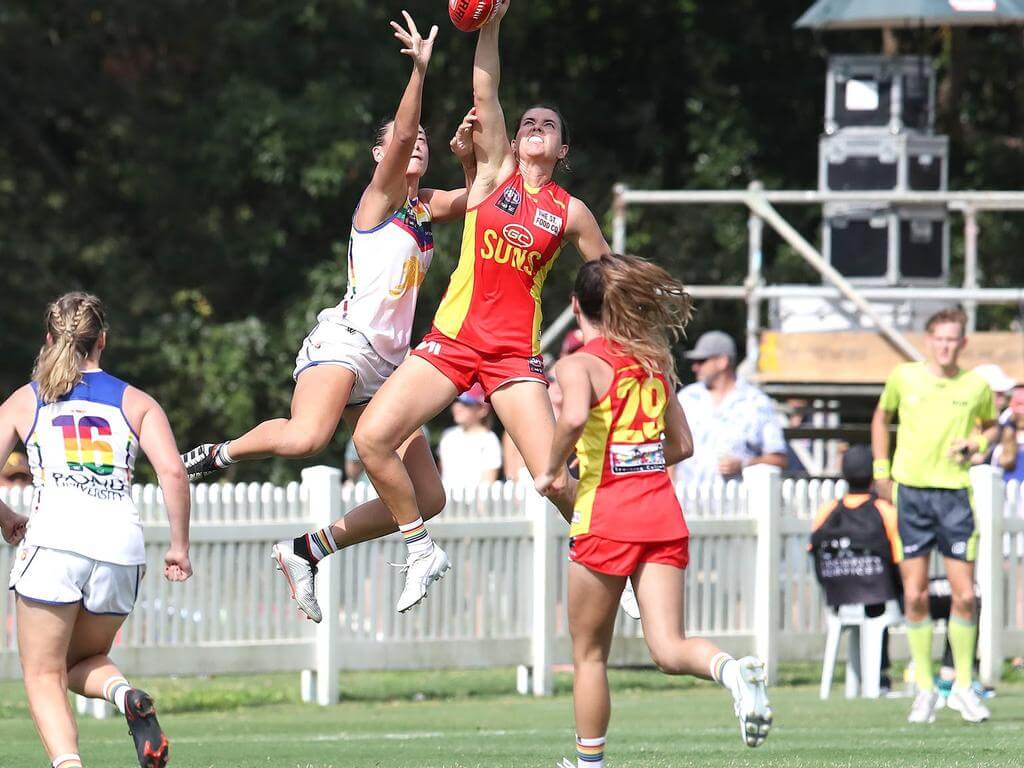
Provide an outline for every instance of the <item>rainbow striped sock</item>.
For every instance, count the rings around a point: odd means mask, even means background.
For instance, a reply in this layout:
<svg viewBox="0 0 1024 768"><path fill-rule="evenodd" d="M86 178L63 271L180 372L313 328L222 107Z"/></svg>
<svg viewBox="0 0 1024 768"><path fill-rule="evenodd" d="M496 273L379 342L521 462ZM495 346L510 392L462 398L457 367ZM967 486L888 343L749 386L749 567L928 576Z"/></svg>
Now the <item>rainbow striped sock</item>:
<svg viewBox="0 0 1024 768"><path fill-rule="evenodd" d="M52 768L82 768L81 757L77 754L70 753L56 756L51 763Z"/></svg>
<svg viewBox="0 0 1024 768"><path fill-rule="evenodd" d="M420 516L415 521L403 525L399 525L399 529L403 536L406 545L410 554L416 554L429 551L433 548L434 544Z"/></svg>
<svg viewBox="0 0 1024 768"><path fill-rule="evenodd" d="M735 686L735 674L738 668L735 664L735 660L730 654L720 651L712 658L709 668L709 674L714 681L727 688L733 690Z"/></svg>
<svg viewBox="0 0 1024 768"><path fill-rule="evenodd" d="M304 535L305 542L308 550L309 555L308 559L311 565L315 565L324 558L338 551L339 548L335 541L330 526L316 531L312 531Z"/></svg>
<svg viewBox="0 0 1024 768"><path fill-rule="evenodd" d="M112 704L123 714L125 713L125 699L126 693L132 688L127 680L121 675L116 675L108 679L103 686L103 698Z"/></svg>
<svg viewBox="0 0 1024 768"><path fill-rule="evenodd" d="M576 740L577 764L577 768L604 768L604 752L606 741L606 737L592 738L582 738L577 735Z"/></svg>

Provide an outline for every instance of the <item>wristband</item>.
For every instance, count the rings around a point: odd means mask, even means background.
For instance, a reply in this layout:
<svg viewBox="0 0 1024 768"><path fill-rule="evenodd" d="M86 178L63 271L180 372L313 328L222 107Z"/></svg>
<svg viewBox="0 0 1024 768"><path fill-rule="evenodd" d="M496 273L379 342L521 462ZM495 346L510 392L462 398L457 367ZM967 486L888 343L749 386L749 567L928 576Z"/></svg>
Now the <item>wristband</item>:
<svg viewBox="0 0 1024 768"><path fill-rule="evenodd" d="M873 463L873 479L878 480L885 480L890 478L891 463L889 459L876 459Z"/></svg>

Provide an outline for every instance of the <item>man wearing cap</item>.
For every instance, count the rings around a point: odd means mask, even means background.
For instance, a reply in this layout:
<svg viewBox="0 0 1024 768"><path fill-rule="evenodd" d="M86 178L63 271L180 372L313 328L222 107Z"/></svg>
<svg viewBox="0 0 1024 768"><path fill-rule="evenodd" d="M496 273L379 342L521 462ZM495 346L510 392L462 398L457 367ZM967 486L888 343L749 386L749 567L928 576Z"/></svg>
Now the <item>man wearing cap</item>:
<svg viewBox="0 0 1024 768"><path fill-rule="evenodd" d="M720 331L710 331L700 336L694 349L684 355L690 362L698 381L681 389L678 396L690 426L694 443L694 456L678 466L677 479L691 486L740 477L744 467L756 464L769 464L783 468L787 467L786 444L772 401L756 387L738 378L736 372L736 345L730 336Z"/></svg>
<svg viewBox="0 0 1024 768"><path fill-rule="evenodd" d="M24 487L32 484L32 476L27 458L24 453L14 452L9 457L5 465L0 473L0 488L5 487Z"/></svg>
<svg viewBox="0 0 1024 768"><path fill-rule="evenodd" d="M452 406L452 415L456 425L443 432L438 449L442 481L445 487L476 487L482 483L490 483L496 481L502 465L501 443L488 424L490 409L481 386L477 385L460 395Z"/></svg>

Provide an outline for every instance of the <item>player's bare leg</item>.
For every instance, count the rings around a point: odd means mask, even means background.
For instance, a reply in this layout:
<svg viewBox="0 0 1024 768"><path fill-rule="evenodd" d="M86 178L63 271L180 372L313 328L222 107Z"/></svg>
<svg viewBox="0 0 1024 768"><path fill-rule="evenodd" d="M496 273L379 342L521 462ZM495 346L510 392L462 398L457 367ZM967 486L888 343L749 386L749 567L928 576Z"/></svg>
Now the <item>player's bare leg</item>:
<svg viewBox="0 0 1024 768"><path fill-rule="evenodd" d="M303 458L320 453L332 441L347 404L356 378L353 372L341 366L324 364L309 368L299 375L292 396L290 418L280 418L264 421L237 439L198 446L181 456L192 481L211 475L238 461L278 456L289 458Z"/></svg>
<svg viewBox="0 0 1024 768"><path fill-rule="evenodd" d="M684 626L685 571L667 564L642 563L632 577L639 602L645 638L653 660L660 670L671 675L689 675L717 681L729 690L733 697L735 713L740 720L741 736L749 747L759 746L765 741L772 724L772 713L767 696L764 662L751 656L735 660L712 643L702 638L686 638Z"/></svg>
<svg viewBox="0 0 1024 768"><path fill-rule="evenodd" d="M409 554L405 567L406 584L397 606L399 613L408 610L425 597L428 585L443 576L450 566L447 556L442 549L434 544L423 523L412 478L397 449L418 429L451 403L458 393L454 384L430 363L416 356L409 356L388 379L366 408L357 426L354 439L365 470L405 539Z"/></svg>
<svg viewBox="0 0 1024 768"><path fill-rule="evenodd" d="M545 384L533 381L521 381L508 384L493 392L490 399L494 411L519 451L531 476L536 477L545 471L555 426L554 414ZM577 481L571 479L563 491L549 497L567 522L571 521Z"/></svg>
<svg viewBox="0 0 1024 768"><path fill-rule="evenodd" d="M607 575L595 572L577 563L570 563L568 567L568 606L569 628L572 639L574 671L573 690L578 755L585 755L585 759L599 764L603 759L604 743L610 719L610 696L607 678L607 662L614 631L614 623L620 595L626 581L625 577Z"/></svg>
<svg viewBox="0 0 1024 768"><path fill-rule="evenodd" d="M956 673L956 680L946 703L950 708L960 713L963 719L969 722L982 722L992 715L973 689L973 669L977 636L977 616L974 589L975 564L947 557L944 561L951 590L951 610L948 632Z"/></svg>

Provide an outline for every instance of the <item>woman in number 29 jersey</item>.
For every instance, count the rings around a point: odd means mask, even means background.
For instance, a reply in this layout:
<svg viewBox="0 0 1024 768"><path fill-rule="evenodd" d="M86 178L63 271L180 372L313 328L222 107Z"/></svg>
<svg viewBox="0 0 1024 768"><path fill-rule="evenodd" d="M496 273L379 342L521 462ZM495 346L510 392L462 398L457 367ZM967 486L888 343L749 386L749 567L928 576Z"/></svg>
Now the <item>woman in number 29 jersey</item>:
<svg viewBox="0 0 1024 768"><path fill-rule="evenodd" d="M348 287L341 303L320 313L317 324L305 340L296 360L290 418L268 419L237 439L201 445L182 455L192 481L206 477L237 461L275 456L298 458L320 453L334 436L341 418L354 427L367 404L408 353L417 295L433 256L432 223L460 219L465 213L467 191L419 189L428 165L429 153L425 131L419 125L424 83L438 27L422 38L412 18L403 11L405 26L391 22L402 53L412 59L412 72L394 119L383 123L372 151L376 167L353 216L348 255ZM378 499L356 508L332 525L277 544L272 553L299 608L316 623L323 617L314 592L316 563L340 549L396 531L393 517ZM425 434L410 430L398 449L426 517L439 513L446 497ZM476 117L470 111L450 145L472 175L470 134Z"/></svg>
<svg viewBox="0 0 1024 768"><path fill-rule="evenodd" d="M611 256L585 264L578 273L572 307L585 341L583 348L557 363L556 374L564 396L545 471L535 480L538 491L546 493L575 448L581 469L570 533L568 588L569 627L573 642L577 766L602 768L610 710L606 669L619 599L628 578L632 580L638 598L645 639L657 666L666 673L715 679L731 692L745 743L753 747L762 744L771 725L763 663L752 656L737 661L706 640L684 636L684 576L689 557L689 534L667 468L692 455L693 444L684 413L673 393L675 374L671 348L691 315L690 299L683 286L660 267L632 256Z"/></svg>
<svg viewBox="0 0 1024 768"><path fill-rule="evenodd" d="M0 408L0 461L5 460L19 437L26 445L35 487L32 508L10 577L10 587L16 594L19 651L30 710L53 768L80 767L77 732L67 692L108 700L125 715L142 768L165 766L170 749L157 721L152 697L130 684L107 655L119 629L133 608L146 563L142 526L130 492L137 452L141 447L158 475L170 523L171 545L164 558L164 576L171 581L185 581L192 573L189 557L189 493L184 470L164 411L150 396L99 369L107 338L104 310L97 297L71 292L51 304L46 314L46 339L30 383L17 390ZM0 516L9 517L13 512L0 503Z"/></svg>
<svg viewBox="0 0 1024 768"><path fill-rule="evenodd" d="M539 346L541 293L546 278L567 241L587 260L610 252L592 212L551 179L569 152L567 128L557 110L534 106L523 115L514 141L509 141L498 94L500 72L498 48L500 23L510 4L505 0L479 34L473 76L474 104L478 124L473 136L477 172L470 191L460 259L434 321L434 328L383 387L356 429L355 440L366 471L409 542L405 587L396 608L405 612L425 596L428 585L448 568L448 556L432 542L423 524L422 512L398 449L404 439L451 403L457 395L479 383L533 476L541 471L554 423ZM567 520L571 513L568 473L563 473L548 492Z"/></svg>

